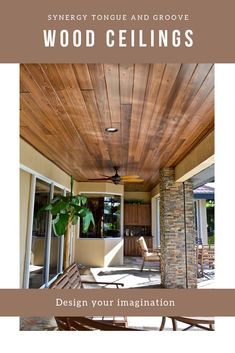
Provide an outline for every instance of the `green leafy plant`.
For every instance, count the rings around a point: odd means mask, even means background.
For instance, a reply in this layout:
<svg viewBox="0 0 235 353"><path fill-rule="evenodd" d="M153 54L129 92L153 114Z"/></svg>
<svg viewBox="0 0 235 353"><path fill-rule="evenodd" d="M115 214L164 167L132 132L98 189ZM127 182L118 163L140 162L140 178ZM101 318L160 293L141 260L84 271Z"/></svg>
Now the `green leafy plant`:
<svg viewBox="0 0 235 353"><path fill-rule="evenodd" d="M71 226L77 224L79 218L82 218L83 232L86 233L91 223L95 224L92 212L90 210L86 205L87 201L87 197L80 195L73 195L74 178L71 175L70 190L70 195L68 196L58 195L52 199L49 203L43 206L38 212L49 211L52 216L52 222L54 233L58 236L64 236L64 257L63 264L65 270L69 265L69 255L71 232Z"/></svg>

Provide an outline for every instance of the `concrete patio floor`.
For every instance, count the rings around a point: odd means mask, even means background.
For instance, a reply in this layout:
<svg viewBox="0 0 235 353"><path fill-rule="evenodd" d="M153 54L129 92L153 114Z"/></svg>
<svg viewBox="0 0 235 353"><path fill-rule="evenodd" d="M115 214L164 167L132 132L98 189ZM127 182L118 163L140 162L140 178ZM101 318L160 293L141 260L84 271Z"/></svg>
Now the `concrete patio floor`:
<svg viewBox="0 0 235 353"><path fill-rule="evenodd" d="M57 331L57 326L53 317L41 317L43 318L36 317L26 318L22 317L20 320L20 330L25 331ZM162 317L127 317L128 325L129 326L139 329L154 330L158 331L161 324ZM145 279L151 278L148 287L153 288L160 288L160 274L158 268L158 263L155 268L153 263L147 263L143 270ZM138 273L141 267L142 261L141 257L124 257L124 263L119 269L123 270L118 275L118 281L122 282L121 278L126 277L124 270L130 269L134 270ZM198 278L198 288L202 289L205 288L215 288L215 279L214 277L215 273L214 269L204 269L204 277ZM86 267L80 270L82 279L88 281L94 281L94 276L92 273L95 269ZM172 324L171 319L167 318L164 331L172 331ZM108 267L104 268L99 268L98 274L101 270L113 272L114 267ZM188 325L178 322L178 329L181 330L183 329ZM190 331L201 330L196 328L192 328ZM152 275L154 272L154 281L152 281ZM102 281L108 280L102 276ZM143 283L136 287L143 287Z"/></svg>

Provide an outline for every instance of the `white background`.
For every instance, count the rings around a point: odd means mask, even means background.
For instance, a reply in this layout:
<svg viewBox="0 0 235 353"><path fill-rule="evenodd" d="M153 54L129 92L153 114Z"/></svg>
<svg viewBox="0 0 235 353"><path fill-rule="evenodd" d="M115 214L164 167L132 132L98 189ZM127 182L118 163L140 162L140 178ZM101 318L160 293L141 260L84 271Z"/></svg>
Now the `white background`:
<svg viewBox="0 0 235 353"><path fill-rule="evenodd" d="M216 318L216 332L210 332L158 332L154 331L144 332L19 332L19 319L11 317L0 317L1 347L5 346L9 352L15 349L35 353L52 348L56 352L82 351L107 352L117 352L131 350L135 352L156 351L196 352L203 351L207 348L213 349L234 346L235 317ZM235 288L234 262L235 246L235 192L234 173L235 135L234 131L235 109L235 64L216 64L215 87L216 152L216 288ZM0 137L0 160L1 164L0 183L1 187L0 210L1 223L0 262L0 288L19 288L19 282L19 142L19 66L15 64L0 64L0 119L1 124Z"/></svg>

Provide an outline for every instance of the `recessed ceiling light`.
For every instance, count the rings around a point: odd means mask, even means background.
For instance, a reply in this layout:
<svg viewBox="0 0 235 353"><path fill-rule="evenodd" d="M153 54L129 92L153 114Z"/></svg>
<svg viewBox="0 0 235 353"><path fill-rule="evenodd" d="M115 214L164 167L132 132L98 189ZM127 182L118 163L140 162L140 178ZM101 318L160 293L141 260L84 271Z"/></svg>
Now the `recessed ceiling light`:
<svg viewBox="0 0 235 353"><path fill-rule="evenodd" d="M105 131L113 133L113 132L117 132L118 130L119 129L112 127L108 127L110 128L106 128Z"/></svg>

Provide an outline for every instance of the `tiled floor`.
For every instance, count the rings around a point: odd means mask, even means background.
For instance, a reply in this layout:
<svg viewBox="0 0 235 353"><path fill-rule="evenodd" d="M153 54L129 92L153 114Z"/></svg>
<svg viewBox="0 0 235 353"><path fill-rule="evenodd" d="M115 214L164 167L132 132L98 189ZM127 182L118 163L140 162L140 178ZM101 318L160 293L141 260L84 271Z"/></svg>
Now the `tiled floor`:
<svg viewBox="0 0 235 353"><path fill-rule="evenodd" d="M24 331L53 331L57 330L57 326L55 321L53 317L45 317L41 318L35 317L30 318L20 318L20 329ZM128 325L132 327L143 329L154 330L159 330L161 322L161 317L128 317ZM205 276L201 278L198 278L198 288L213 288L215 283L214 278L214 270L208 269L205 272ZM123 275L124 271L130 268L135 271L139 270L141 266L142 260L140 257L124 257L124 263L122 267ZM94 278L89 268L84 268L81 272L83 281L84 280L90 281L88 280L94 281ZM145 265L144 272L143 277L152 279L152 271L154 263L150 263ZM160 273L155 269L154 275L156 280L156 283L151 282L150 284L152 288L159 287L160 281ZM165 330L172 330L172 324L170 319L167 319L166 322ZM181 329L185 328L185 324L179 322L178 327L181 331ZM102 270L104 272L108 270L112 272L112 268L110 267ZM158 268L158 264L156 264L156 268ZM144 275L148 273L148 277ZM102 281L106 280L103 277Z"/></svg>

